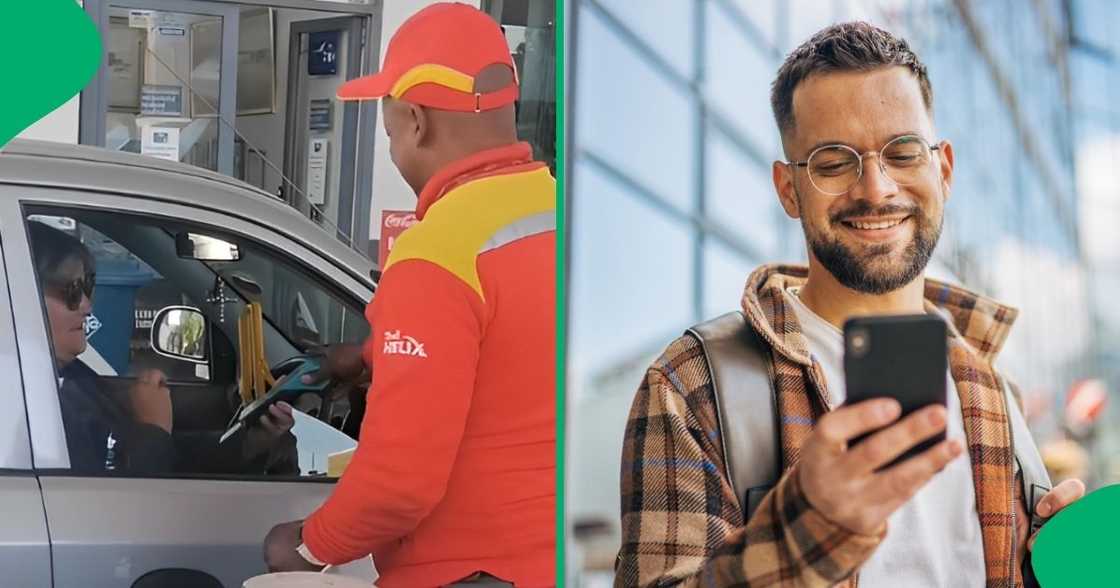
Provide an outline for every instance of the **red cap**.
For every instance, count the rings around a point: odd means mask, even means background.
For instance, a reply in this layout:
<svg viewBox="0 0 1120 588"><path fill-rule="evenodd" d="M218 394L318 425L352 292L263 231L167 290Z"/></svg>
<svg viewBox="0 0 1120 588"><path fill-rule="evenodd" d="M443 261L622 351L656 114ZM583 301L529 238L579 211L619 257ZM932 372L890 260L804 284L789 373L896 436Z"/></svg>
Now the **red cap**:
<svg viewBox="0 0 1120 588"><path fill-rule="evenodd" d="M516 72L506 39L499 26L491 17L471 6L459 3L437 3L423 9L405 21L390 40L381 72L346 82L338 90L338 99L345 101L380 99L387 96L438 109L467 112L477 112L498 108L514 102L518 96ZM507 88L484 94L474 92L475 77L485 68L496 64L505 65L514 71L514 80Z"/></svg>

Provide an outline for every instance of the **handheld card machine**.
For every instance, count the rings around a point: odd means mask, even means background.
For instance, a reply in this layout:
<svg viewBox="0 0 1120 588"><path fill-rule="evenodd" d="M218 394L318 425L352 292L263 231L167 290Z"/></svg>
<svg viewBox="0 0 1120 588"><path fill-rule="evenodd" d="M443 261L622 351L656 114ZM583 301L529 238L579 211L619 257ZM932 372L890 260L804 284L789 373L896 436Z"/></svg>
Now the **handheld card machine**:
<svg viewBox="0 0 1120 588"><path fill-rule="evenodd" d="M222 436L219 442L224 442L244 427L255 426L271 405L282 400L291 403L304 394L311 393L321 395L326 393L328 385L326 380L312 384L303 384L302 377L319 371L321 366L319 357L303 355L294 357L279 364L272 370L280 377L266 394L243 406L236 416L233 424Z"/></svg>

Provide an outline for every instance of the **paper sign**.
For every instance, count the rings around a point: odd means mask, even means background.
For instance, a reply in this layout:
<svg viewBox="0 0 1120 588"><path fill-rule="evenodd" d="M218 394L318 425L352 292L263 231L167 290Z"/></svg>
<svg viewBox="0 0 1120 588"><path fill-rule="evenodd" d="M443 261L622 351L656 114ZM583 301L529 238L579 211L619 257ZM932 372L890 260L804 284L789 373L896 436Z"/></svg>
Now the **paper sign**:
<svg viewBox="0 0 1120 588"><path fill-rule="evenodd" d="M340 30L310 33L309 38L310 49L308 56L308 74L313 76L332 75L337 74L338 60L338 53Z"/></svg>
<svg viewBox="0 0 1120 588"><path fill-rule="evenodd" d="M396 240L405 230L418 222L414 211L396 210L383 210L382 216L381 230L379 244L379 267L384 268L392 248Z"/></svg>
<svg viewBox="0 0 1120 588"><path fill-rule="evenodd" d="M307 175L307 198L310 203L320 206L324 204L327 179L329 140L322 138L315 138L310 141L308 154Z"/></svg>
<svg viewBox="0 0 1120 588"><path fill-rule="evenodd" d="M332 101L329 99L312 99L310 103L309 130L316 131L327 131L331 129L333 117L332 112Z"/></svg>
<svg viewBox="0 0 1120 588"><path fill-rule="evenodd" d="M150 28L152 23L153 11L147 10L129 10L129 26L133 28L139 28L146 29Z"/></svg>
<svg viewBox="0 0 1120 588"><path fill-rule="evenodd" d="M141 152L144 155L176 162L180 160L179 148L180 144L180 129L175 127L145 126L142 131Z"/></svg>
<svg viewBox="0 0 1120 588"><path fill-rule="evenodd" d="M141 114L147 116L165 116L178 117L183 115L183 90L180 86L150 85L142 85L141 100Z"/></svg>
<svg viewBox="0 0 1120 588"><path fill-rule="evenodd" d="M187 25L183 16L177 13L163 12L159 12L153 15L151 25L153 27L168 27L185 29Z"/></svg>

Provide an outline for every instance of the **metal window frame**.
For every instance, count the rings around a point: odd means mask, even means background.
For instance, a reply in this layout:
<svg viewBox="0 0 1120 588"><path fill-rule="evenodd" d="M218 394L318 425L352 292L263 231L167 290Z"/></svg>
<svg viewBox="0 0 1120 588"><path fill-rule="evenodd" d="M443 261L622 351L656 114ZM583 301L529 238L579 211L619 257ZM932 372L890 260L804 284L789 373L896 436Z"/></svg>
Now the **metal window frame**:
<svg viewBox="0 0 1120 588"><path fill-rule="evenodd" d="M17 338L16 317L13 304L13 289L27 288L24 280L9 280L5 255L14 254L11 245L5 250L4 243L13 241L14 237L5 232L0 243L0 371L6 374L9 384L0 391L0 398L7 409L0 413L0 429L4 435L4 440L0 445L0 476L21 472L30 473L35 465L32 456L29 421L24 392L24 383L19 360L19 344L23 341L22 337Z"/></svg>
<svg viewBox="0 0 1120 588"><path fill-rule="evenodd" d="M222 18L222 48L219 62L221 73L219 91L218 118L215 122L218 126L217 172L231 176L234 172L234 130L220 119L236 122L236 96L238 37L240 14L238 4L205 0L89 0L85 5L86 11L98 26L99 33L104 39L109 33L109 11L110 7L215 16ZM80 105L79 143L104 147L109 95L107 68L103 66L98 69L92 83L81 92ZM184 95L184 107L191 96Z"/></svg>
<svg viewBox="0 0 1120 588"><path fill-rule="evenodd" d="M623 171L589 148L580 145L574 121L579 115L579 104L568 110L568 166L570 175L578 165L589 164L633 194L678 222L692 225L694 263L693 314L698 321L702 316L705 291L703 253L712 238L747 260L761 259L757 248L730 228L706 215L707 192L708 136L717 132L748 161L755 163L764 173L770 164L764 148L731 124L730 117L709 99L704 92L706 45L706 10L723 10L738 31L767 59L776 60L780 53L761 34L746 15L726 0L693 0L694 9L695 45L693 49L694 73L691 78L680 73L645 40L600 0L577 0L571 10L576 21L583 10L590 10L626 45L632 49L666 81L684 92L696 110L697 116L692 138L696 165L696 177L691 179L695 190L692 210L682 210L660 191ZM578 82L578 65L571 50L567 96L576 96L574 87ZM575 185L569 179L568 218L576 204L571 194ZM580 41L576 31L570 30L571 46L576 47ZM779 234L779 243L784 242L783 235ZM569 240L573 231L569 226Z"/></svg>
<svg viewBox="0 0 1120 588"><path fill-rule="evenodd" d="M32 253L19 199L6 197L0 199L0 231L4 239L4 263L6 272L25 277L9 289L13 308L28 309L14 316L14 327L19 336L19 374L23 381L23 390L34 468L69 467L69 454L62 426L62 416L48 325L36 282ZM0 185L0 193L11 193L14 188L10 185ZM41 422L52 423L52 426L35 426Z"/></svg>

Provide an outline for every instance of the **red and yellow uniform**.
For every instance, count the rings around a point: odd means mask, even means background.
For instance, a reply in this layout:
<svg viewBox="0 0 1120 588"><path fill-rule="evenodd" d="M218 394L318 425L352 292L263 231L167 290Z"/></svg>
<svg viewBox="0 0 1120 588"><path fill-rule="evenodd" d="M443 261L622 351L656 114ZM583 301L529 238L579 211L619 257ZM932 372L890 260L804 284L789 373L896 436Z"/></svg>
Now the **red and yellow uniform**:
<svg viewBox="0 0 1120 588"><path fill-rule="evenodd" d="M367 359L375 373L357 451L331 498L304 523L304 541L314 557L328 563L346 562L372 552L381 576L378 586L436 586L482 570L522 587L555 584L555 182L545 165L533 162L528 144L518 144L478 154L453 164L435 176L421 194L416 216L421 220L396 241L367 315L374 329Z"/></svg>

